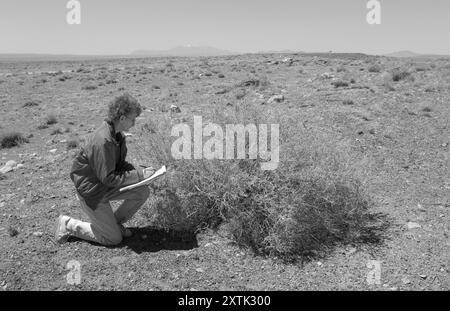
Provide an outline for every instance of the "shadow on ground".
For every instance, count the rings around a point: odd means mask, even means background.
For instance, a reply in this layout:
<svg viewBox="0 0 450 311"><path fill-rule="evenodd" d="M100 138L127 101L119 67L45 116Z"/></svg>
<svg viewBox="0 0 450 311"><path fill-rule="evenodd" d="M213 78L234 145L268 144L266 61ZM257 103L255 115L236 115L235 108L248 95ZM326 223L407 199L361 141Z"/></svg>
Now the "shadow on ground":
<svg viewBox="0 0 450 311"><path fill-rule="evenodd" d="M150 252L157 252L161 250L188 250L199 247L198 246L196 235L194 232L170 230L166 230L153 227L142 227L144 228L128 227L134 234L128 238L124 238L122 242L118 245L112 246L101 246L108 248L118 248L127 247L137 253ZM94 242L82 240L76 237L70 237L68 242L85 242L94 245L101 245Z"/></svg>
<svg viewBox="0 0 450 311"><path fill-rule="evenodd" d="M194 232L186 231L166 230L153 227L145 227L141 228L129 228L134 233L132 237L124 239L120 246L125 246L137 253L148 252L156 252L162 250L189 250L198 247L196 235Z"/></svg>

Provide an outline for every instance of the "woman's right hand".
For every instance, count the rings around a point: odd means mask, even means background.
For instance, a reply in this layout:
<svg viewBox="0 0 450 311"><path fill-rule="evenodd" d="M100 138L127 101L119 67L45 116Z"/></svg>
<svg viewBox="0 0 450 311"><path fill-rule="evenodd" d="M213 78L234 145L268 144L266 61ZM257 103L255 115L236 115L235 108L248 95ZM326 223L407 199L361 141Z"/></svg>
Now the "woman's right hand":
<svg viewBox="0 0 450 311"><path fill-rule="evenodd" d="M143 178L145 179L151 176L155 173L155 169L152 167L148 167L143 169Z"/></svg>

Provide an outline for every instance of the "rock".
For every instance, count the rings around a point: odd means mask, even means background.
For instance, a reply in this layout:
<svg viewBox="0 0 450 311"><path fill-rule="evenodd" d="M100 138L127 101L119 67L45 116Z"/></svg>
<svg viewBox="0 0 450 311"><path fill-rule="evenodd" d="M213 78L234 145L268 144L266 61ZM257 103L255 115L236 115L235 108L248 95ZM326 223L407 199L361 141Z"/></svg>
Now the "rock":
<svg viewBox="0 0 450 311"><path fill-rule="evenodd" d="M319 261L318 263L317 261L317 264L319 267L323 265L323 263Z"/></svg>
<svg viewBox="0 0 450 311"><path fill-rule="evenodd" d="M33 236L40 237L44 236L43 235L43 232L37 231L38 232L33 232Z"/></svg>
<svg viewBox="0 0 450 311"><path fill-rule="evenodd" d="M17 162L16 162L12 160L8 161L1 169L0 167L0 173L2 173L4 174L10 171L15 170L13 169L17 166Z"/></svg>
<svg viewBox="0 0 450 311"><path fill-rule="evenodd" d="M196 271L200 273L204 273L204 270L201 268L197 268Z"/></svg>
<svg viewBox="0 0 450 311"><path fill-rule="evenodd" d="M408 222L407 225L408 230L416 229L417 228L421 228L421 225L417 223L413 222Z"/></svg>
<svg viewBox="0 0 450 311"><path fill-rule="evenodd" d="M48 151L51 153L54 153L58 150L56 149L52 149Z"/></svg>
<svg viewBox="0 0 450 311"><path fill-rule="evenodd" d="M402 283L406 285L406 284L410 284L411 282L407 277L403 277L402 279Z"/></svg>
<svg viewBox="0 0 450 311"><path fill-rule="evenodd" d="M293 62L293 59L289 57L287 57L283 59L282 62L285 63L289 64L290 66Z"/></svg>
<svg viewBox="0 0 450 311"><path fill-rule="evenodd" d="M24 167L24 165L22 164L18 164L16 167L16 169L18 169Z"/></svg>
<svg viewBox="0 0 450 311"><path fill-rule="evenodd" d="M420 274L422 275L418 275L423 279L426 279L427 277L428 276L424 274Z"/></svg>
<svg viewBox="0 0 450 311"><path fill-rule="evenodd" d="M282 102L284 100L284 96L282 95L275 95L271 97L270 97L268 101L269 105L270 104L274 102Z"/></svg>
<svg viewBox="0 0 450 311"><path fill-rule="evenodd" d="M172 104L170 107L170 111L173 113L181 113L181 109L177 106Z"/></svg>
<svg viewBox="0 0 450 311"><path fill-rule="evenodd" d="M326 79L330 79L334 78L334 75L331 74L327 72L326 72L322 74L321 73L321 78Z"/></svg>

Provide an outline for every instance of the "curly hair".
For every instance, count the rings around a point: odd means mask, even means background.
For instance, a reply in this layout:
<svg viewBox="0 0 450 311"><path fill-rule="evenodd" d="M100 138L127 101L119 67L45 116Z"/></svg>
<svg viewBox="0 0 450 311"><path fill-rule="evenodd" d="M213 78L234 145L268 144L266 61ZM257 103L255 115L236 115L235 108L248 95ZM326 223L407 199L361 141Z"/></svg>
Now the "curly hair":
<svg viewBox="0 0 450 311"><path fill-rule="evenodd" d="M108 108L108 120L112 121L116 121L123 115L125 116L135 111L138 117L142 112L142 108L138 101L128 93L122 95L117 97L109 103Z"/></svg>

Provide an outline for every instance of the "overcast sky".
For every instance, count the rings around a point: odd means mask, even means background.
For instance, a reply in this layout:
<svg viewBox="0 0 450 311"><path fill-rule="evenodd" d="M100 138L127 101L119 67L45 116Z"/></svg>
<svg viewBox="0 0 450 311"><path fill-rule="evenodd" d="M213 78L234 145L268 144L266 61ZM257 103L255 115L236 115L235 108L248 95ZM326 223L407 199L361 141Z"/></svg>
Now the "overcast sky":
<svg viewBox="0 0 450 311"><path fill-rule="evenodd" d="M66 21L68 0L0 0L0 53L102 54L126 54L139 49L149 49L158 50L171 48L178 45L204 45L239 52L251 52L287 49L310 52L360 52L372 54L381 54L402 50L409 50L420 53L450 54L450 0L381 0L381 25L369 25L366 20L368 0L85 0L81 0L81 25L69 25Z"/></svg>

